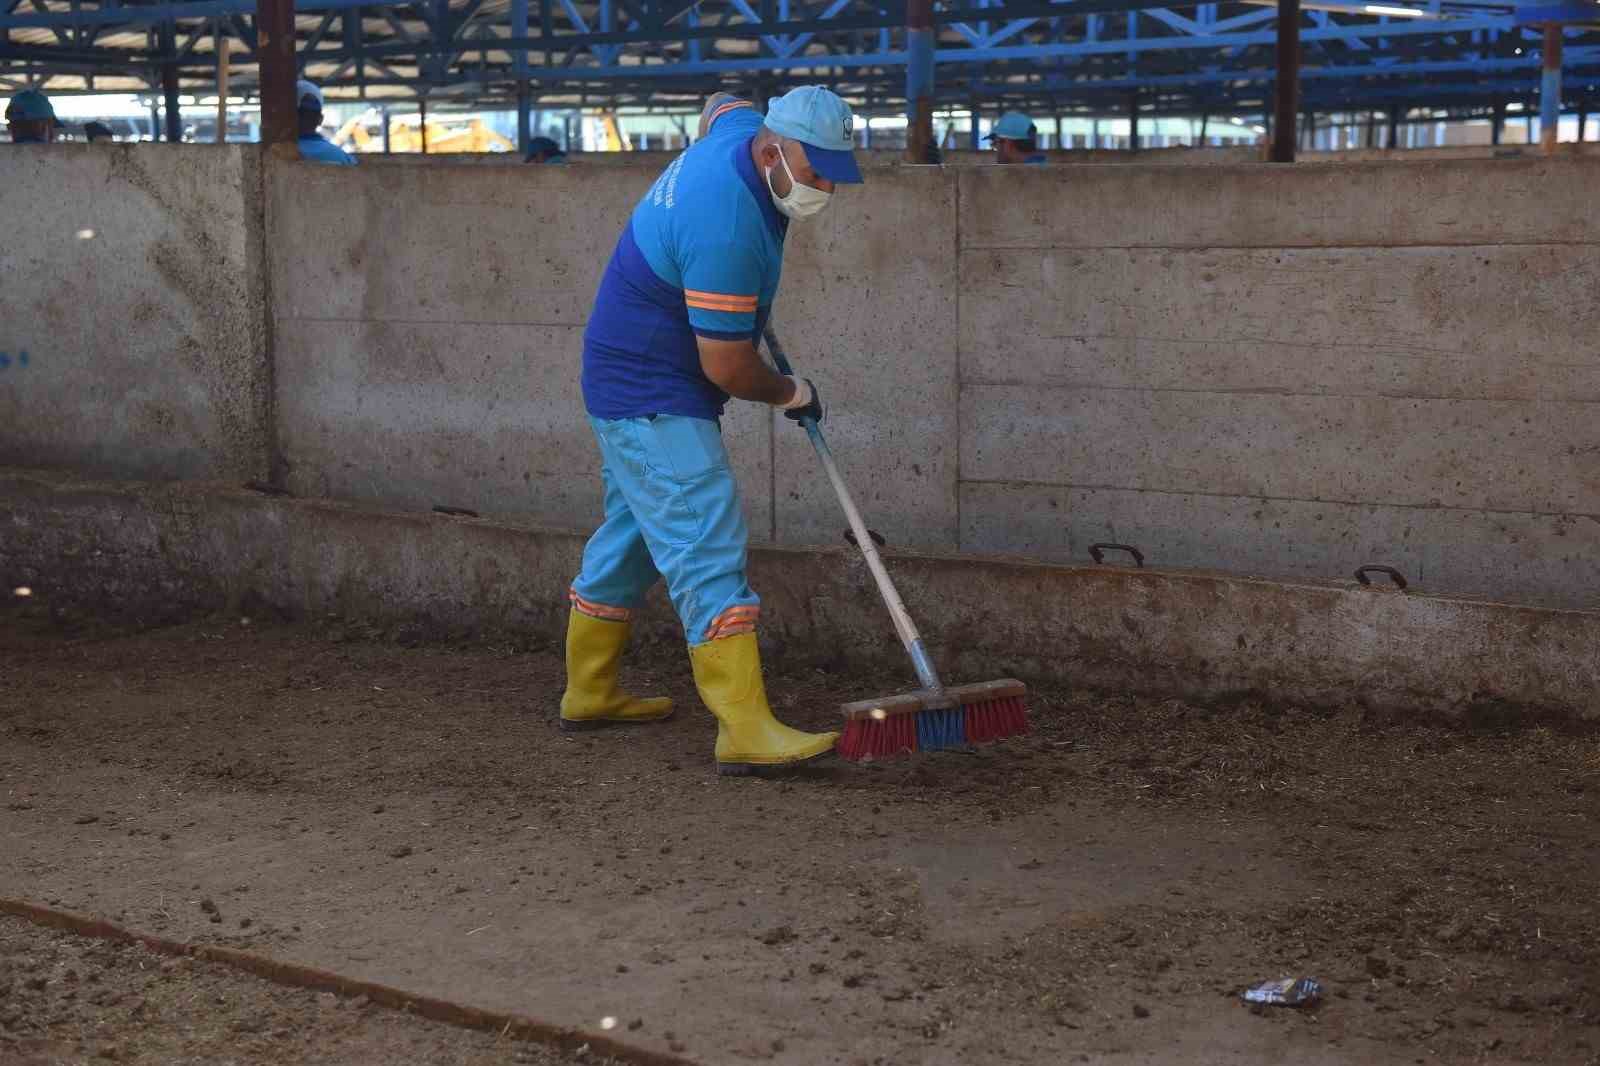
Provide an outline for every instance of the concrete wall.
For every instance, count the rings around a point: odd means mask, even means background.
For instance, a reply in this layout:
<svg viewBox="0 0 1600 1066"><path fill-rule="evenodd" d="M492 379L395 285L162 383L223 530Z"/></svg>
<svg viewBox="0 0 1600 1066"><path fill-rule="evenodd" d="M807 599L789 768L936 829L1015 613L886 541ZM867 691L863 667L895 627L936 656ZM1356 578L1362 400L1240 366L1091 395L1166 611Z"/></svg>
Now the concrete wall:
<svg viewBox="0 0 1600 1066"><path fill-rule="evenodd" d="M960 173L961 549L1080 559L1094 540L1133 541L1158 565L1306 576L1344 576L1365 562L1395 565L1425 588L1548 603L1594 604L1600 581L1600 360L1593 343L1600 317L1591 295L1600 279L1596 218L1587 203L1598 171L1592 162L1560 160L1163 170L1083 168L1070 173Z"/></svg>
<svg viewBox="0 0 1600 1066"><path fill-rule="evenodd" d="M1343 577L1365 562L1398 566L1420 588L1544 604L1591 605L1600 586L1600 372L1592 297L1600 270L1590 195L1600 162L1567 158L1325 166L965 168L884 167L791 237L777 322L795 358L831 401L828 428L869 520L896 547L1080 560L1098 539L1135 542L1155 565L1302 577ZM122 477L234 479L279 474L290 491L393 508L467 507L506 522L588 529L600 512L595 456L577 387L581 332L599 273L626 215L655 172L635 167L264 165L251 150L140 146L0 153L8 193L27 205L5 245L0 382L0 461ZM844 524L800 432L763 409L735 403L725 423L758 543L835 544Z"/></svg>
<svg viewBox="0 0 1600 1066"><path fill-rule="evenodd" d="M888 559L935 655L951 679L1048 678L1094 687L1203 700L1253 695L1292 705L1350 706L1497 723L1600 720L1600 612L1537 609L1356 587L1350 582L1289 584L1213 574L1138 571L1117 567L1027 565L1015 562L892 553ZM200 485L97 484L0 469L0 574L33 586L45 602L109 602L147 622L207 609L380 619L421 634L510 631L555 642L563 632L566 584L581 555L582 535L423 514L394 513L327 501L282 499ZM751 554L752 581L764 592L762 641L772 659L877 668L886 691L913 686L890 625L854 552L841 546L822 550L759 548ZM681 651L682 633L659 594L639 618L635 639Z"/></svg>
<svg viewBox="0 0 1600 1066"><path fill-rule="evenodd" d="M599 515L598 461L577 387L582 335L597 282L620 228L655 174L638 168L440 167L328 168L285 163L271 168L268 213L273 255L278 427L289 487L293 492L420 508L448 504L510 519L585 527ZM848 467L858 473L874 526L901 545L955 548L955 185L938 167L886 172L862 194L848 193L816 224L792 236L777 324L792 340L791 357L839 394L829 426ZM835 540L844 525L799 429L754 405L735 403L725 420L756 539L800 543Z"/></svg>
<svg viewBox="0 0 1600 1066"><path fill-rule="evenodd" d="M1053 164L1207 165L1240 164L1263 160L1263 148L1244 146L1229 148L1166 147L1135 152L1107 149L1051 149L1044 152ZM455 165L524 165L519 153L496 153L394 154L364 153L358 157L361 164L382 166ZM570 166L630 166L663 168L680 153L677 149L622 152L578 152L568 157ZM992 150L944 149L942 163L951 166L991 165L995 162ZM896 149L858 150L861 165L875 167L905 165L904 152ZM1463 157L1485 157L1488 151L1470 148ZM1422 154L1426 149L1413 152L1386 153L1401 158ZM1343 153L1317 153L1318 157L1336 158Z"/></svg>
<svg viewBox="0 0 1600 1066"><path fill-rule="evenodd" d="M899 546L1082 560L1093 541L1133 541L1157 564L1305 577L1347 575L1365 562L1395 565L1423 588L1536 602L1590 604L1600 583L1599 419L1600 367L1589 341L1597 324L1588 297L1600 273L1587 199L1593 163L1539 160L1349 167L883 168L813 225L793 229L777 322L795 357L831 397L829 429L871 523ZM613 235L654 172L635 168L380 168L367 173L285 166L270 181L281 440L294 492L424 508L446 503L509 519L583 528L599 513L595 461L576 386L581 328ZM736 403L726 423L758 542L833 543L844 526L802 434L764 412Z"/></svg>
<svg viewBox="0 0 1600 1066"><path fill-rule="evenodd" d="M59 145L46 150L27 147L0 149L0 185L7 205L0 263L0 462L59 467L105 475L149 478L262 477L268 469L270 370L266 354L258 155L248 147Z"/></svg>

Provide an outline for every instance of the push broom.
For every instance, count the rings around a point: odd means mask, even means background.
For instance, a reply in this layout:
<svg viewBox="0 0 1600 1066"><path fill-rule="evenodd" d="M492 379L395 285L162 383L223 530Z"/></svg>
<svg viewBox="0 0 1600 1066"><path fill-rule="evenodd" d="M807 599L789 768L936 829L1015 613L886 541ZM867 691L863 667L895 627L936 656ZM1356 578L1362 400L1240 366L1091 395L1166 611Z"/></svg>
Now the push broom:
<svg viewBox="0 0 1600 1066"><path fill-rule="evenodd" d="M835 751L844 758L857 761L892 757L922 751L962 748L1027 733L1026 687L1015 679L1002 679L947 688L942 684L921 637L889 575L815 419L807 417L800 420L837 495L858 546L873 577L922 687L915 691L843 704L845 726ZM792 376L793 370L771 325L764 328L765 341L779 371Z"/></svg>

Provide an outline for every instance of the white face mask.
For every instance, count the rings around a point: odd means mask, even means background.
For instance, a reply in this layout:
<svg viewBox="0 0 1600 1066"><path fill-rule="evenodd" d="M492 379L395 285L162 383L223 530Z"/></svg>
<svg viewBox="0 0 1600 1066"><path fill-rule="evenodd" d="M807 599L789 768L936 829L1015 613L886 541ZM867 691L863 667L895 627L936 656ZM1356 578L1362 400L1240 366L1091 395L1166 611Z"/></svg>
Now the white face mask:
<svg viewBox="0 0 1600 1066"><path fill-rule="evenodd" d="M779 197L772 188L772 166L766 166L765 177L772 200L778 210L791 219L800 220L816 215L828 205L832 194L799 182L795 178L783 152L781 141L778 146L780 154L780 162L791 183L791 190L787 197Z"/></svg>

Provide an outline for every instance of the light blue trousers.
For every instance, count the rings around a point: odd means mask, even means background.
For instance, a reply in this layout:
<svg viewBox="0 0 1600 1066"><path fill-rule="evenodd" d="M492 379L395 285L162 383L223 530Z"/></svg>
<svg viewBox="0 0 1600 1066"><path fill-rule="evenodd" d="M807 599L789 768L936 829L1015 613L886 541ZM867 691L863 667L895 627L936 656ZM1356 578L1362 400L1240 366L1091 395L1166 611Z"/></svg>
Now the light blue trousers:
<svg viewBox="0 0 1600 1066"><path fill-rule="evenodd" d="M581 571L572 586L578 608L607 617L606 609L632 611L659 576L666 579L668 592L691 646L708 640L744 623L753 624L759 603L746 578L747 528L742 511L737 484L716 422L697 418L662 415L614 420L589 418L601 449L605 518L585 547Z"/></svg>

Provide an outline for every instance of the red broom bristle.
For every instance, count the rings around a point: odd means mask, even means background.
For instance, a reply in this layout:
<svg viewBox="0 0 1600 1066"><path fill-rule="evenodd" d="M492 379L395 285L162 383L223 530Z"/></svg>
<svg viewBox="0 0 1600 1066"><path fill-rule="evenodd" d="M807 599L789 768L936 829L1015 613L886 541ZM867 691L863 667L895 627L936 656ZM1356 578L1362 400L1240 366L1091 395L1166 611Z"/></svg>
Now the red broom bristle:
<svg viewBox="0 0 1600 1066"><path fill-rule="evenodd" d="M847 721L834 751L843 758L854 761L889 758L917 751L917 733L913 717L909 713L878 718L854 718Z"/></svg>
<svg viewBox="0 0 1600 1066"><path fill-rule="evenodd" d="M835 749L836 753L847 760L860 761L891 758L916 752L919 747L914 712L878 718L852 718L847 721ZM977 745L1026 734L1029 728L1025 698L1006 698L963 705L962 712L964 737L968 744Z"/></svg>

